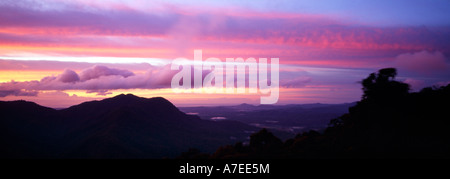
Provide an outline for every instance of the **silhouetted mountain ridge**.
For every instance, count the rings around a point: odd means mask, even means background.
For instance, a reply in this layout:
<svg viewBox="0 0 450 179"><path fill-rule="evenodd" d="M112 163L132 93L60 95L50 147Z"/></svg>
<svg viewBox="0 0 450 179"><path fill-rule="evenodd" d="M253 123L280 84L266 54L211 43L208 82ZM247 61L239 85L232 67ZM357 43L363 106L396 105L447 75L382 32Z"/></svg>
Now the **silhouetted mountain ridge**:
<svg viewBox="0 0 450 179"><path fill-rule="evenodd" d="M164 98L160 97L148 98L143 98L130 94L124 95L126 94L121 94L114 97L101 100L102 101L91 101L82 103L78 105L72 106L66 109L61 110L62 112L75 113L79 115L84 115L77 112L79 111L88 112L90 116L93 113L97 113L101 111L108 111L112 109L129 108L133 108L150 112L154 115L167 115L180 116L185 115L180 111L170 102Z"/></svg>
<svg viewBox="0 0 450 179"><path fill-rule="evenodd" d="M114 97L96 101L85 102L62 110L56 110L38 105L34 103L22 101L0 102L0 121L2 129L0 141L5 147L1 149L1 158L112 158L150 158L173 157L190 148L198 148L206 152L214 151L218 146L239 141L245 141L249 134L245 131L254 131L256 128L234 121L224 121L218 122L201 120L198 116L188 115L180 111L170 102L162 97L148 98L143 98L128 94L122 94Z"/></svg>

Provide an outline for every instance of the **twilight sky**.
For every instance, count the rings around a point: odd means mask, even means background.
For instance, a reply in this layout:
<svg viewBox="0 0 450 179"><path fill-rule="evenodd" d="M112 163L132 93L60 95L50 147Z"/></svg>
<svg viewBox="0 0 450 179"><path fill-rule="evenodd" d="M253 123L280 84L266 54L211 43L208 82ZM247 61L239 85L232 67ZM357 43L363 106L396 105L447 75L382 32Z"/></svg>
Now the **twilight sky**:
<svg viewBox="0 0 450 179"><path fill-rule="evenodd" d="M380 68L397 67L399 74L397 79L410 84L413 91L432 85L444 85L450 83L450 0L381 0L377 1L355 0L328 0L308 1L304 0L218 1L125 1L117 0L94 2L87 0L64 1L60 0L20 1L1 0L0 5L0 101L25 99L50 107L67 107L84 101L106 98L122 93L131 93L144 97L163 96L179 106L218 105L230 105L243 103L258 104L261 94L195 94L175 94L169 86L175 72L169 68L173 59L180 57L192 59L194 49L202 49L204 59L214 56L225 62L225 58L280 58L280 96L277 104L304 103L341 103L359 100L362 93L359 81Z"/></svg>

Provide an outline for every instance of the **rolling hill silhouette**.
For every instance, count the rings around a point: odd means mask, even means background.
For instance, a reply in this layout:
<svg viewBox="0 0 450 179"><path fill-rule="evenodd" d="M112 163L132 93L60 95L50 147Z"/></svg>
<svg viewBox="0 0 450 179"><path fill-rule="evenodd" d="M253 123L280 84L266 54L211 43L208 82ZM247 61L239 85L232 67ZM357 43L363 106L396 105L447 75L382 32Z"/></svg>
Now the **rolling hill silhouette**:
<svg viewBox="0 0 450 179"><path fill-rule="evenodd" d="M117 96L99 101L86 102L66 109L57 110L41 106L31 102L23 101L0 102L0 141L2 145L0 152L1 158L152 158L173 157L190 148L198 148L205 152L213 152L218 146L245 140L250 135L244 132L257 129L235 121L213 121L201 120L198 116L188 115L182 112L166 99L159 97L146 99L129 94Z"/></svg>

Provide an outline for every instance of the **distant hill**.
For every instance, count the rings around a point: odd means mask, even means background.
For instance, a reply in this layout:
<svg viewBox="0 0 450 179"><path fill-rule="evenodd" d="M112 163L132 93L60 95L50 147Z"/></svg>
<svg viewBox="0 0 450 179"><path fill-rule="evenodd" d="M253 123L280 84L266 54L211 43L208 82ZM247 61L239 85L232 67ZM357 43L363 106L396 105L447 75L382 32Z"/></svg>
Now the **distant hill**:
<svg viewBox="0 0 450 179"><path fill-rule="evenodd" d="M66 109L57 110L41 106L31 102L23 101L12 101L6 102L0 101L0 154L0 158L154 158L173 157L190 148L197 148L204 152L213 152L218 146L247 140L249 135L248 131L255 131L258 129L235 121L217 121L203 120L194 115L188 115L182 112L166 99L159 97L146 99L129 94L123 94L115 97L97 101L86 102Z"/></svg>
<svg viewBox="0 0 450 179"><path fill-rule="evenodd" d="M332 104L322 104L318 103L310 104L271 105L257 105L259 106L244 104L233 106L203 107L180 107L179 109L183 112L195 114L206 120L233 120L245 123L253 126L271 129L282 130L293 133L298 133L311 130L322 130L326 128L330 122L331 119L336 118L348 112L349 107L356 105L356 103Z"/></svg>

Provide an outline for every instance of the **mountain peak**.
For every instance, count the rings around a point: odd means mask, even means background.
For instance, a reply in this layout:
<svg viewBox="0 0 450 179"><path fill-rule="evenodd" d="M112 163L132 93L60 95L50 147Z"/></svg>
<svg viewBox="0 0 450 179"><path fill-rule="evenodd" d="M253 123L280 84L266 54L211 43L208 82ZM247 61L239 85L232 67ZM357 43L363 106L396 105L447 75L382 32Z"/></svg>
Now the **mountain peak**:
<svg viewBox="0 0 450 179"><path fill-rule="evenodd" d="M238 106L250 106L254 107L254 105L246 103L243 103Z"/></svg>
<svg viewBox="0 0 450 179"><path fill-rule="evenodd" d="M127 94L122 94L124 93L117 95L111 98L107 98L107 99L111 99L124 100L133 100L140 99L142 98L129 93Z"/></svg>
<svg viewBox="0 0 450 179"><path fill-rule="evenodd" d="M123 101L139 101L144 100L151 99L153 98L148 98L140 97L130 93L126 94L122 93L122 94L117 95L113 97L107 98L100 100L101 101L118 101L116 100Z"/></svg>
<svg viewBox="0 0 450 179"><path fill-rule="evenodd" d="M121 94L116 96L97 101L89 101L66 109L58 110L42 107L34 103L22 101L6 102L0 102L0 141L2 145L0 149L0 158L59 158L151 158L174 157L189 148L198 148L213 153L219 146L236 141L236 139L231 139L230 135L244 141L248 134L242 131L254 131L253 127L231 121L215 122L203 120L196 116L187 115L180 111L170 102L162 97L146 98L140 97L130 94Z"/></svg>
<svg viewBox="0 0 450 179"><path fill-rule="evenodd" d="M166 115L182 115L178 108L165 98L161 97L145 98L136 96L132 94L121 94L111 98L107 98L99 101L91 101L82 103L78 105L72 106L65 111L88 111L88 113L94 113L100 111L107 111L121 109L129 109L145 111L151 111L155 114Z"/></svg>
<svg viewBox="0 0 450 179"><path fill-rule="evenodd" d="M117 101L120 103L128 103L145 102L149 102L156 103L162 105L167 105L175 107L170 101L162 97L158 97L146 98L137 96L129 93L130 94L122 94L115 96L111 98L107 98L101 101Z"/></svg>

